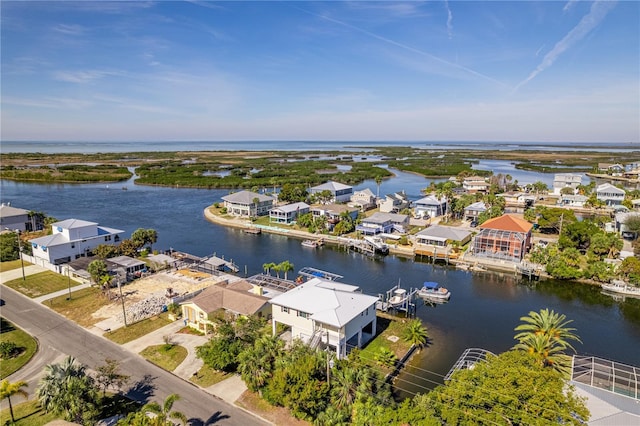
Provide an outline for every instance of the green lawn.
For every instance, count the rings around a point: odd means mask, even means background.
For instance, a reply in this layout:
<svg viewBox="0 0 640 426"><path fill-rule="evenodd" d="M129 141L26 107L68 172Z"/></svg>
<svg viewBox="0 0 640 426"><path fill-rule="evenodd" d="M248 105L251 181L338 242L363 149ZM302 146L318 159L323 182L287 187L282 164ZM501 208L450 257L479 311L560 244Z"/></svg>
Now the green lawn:
<svg viewBox="0 0 640 426"><path fill-rule="evenodd" d="M17 259L19 260L10 261L0 262L0 272L3 272L16 269L23 267L22 266L21 260ZM24 261L24 267L32 265L31 263Z"/></svg>
<svg viewBox="0 0 640 426"><path fill-rule="evenodd" d="M199 371L198 369L197 375L193 375L190 379L190 381L204 388L211 386L228 378L231 377L231 374L213 369L207 365L203 365Z"/></svg>
<svg viewBox="0 0 640 426"><path fill-rule="evenodd" d="M8 321L0 317L0 342L13 342L20 348L22 348L20 353L15 357L8 359L3 359L0 363L0 379L4 379L14 372L18 370L30 360L37 350L37 341L31 336Z"/></svg>
<svg viewBox="0 0 640 426"><path fill-rule="evenodd" d="M67 295L60 296L46 301L45 304L64 316L84 327L91 326L106 318L95 318L91 315L102 307L110 303L106 297L101 292L98 288L88 287L71 293L71 300L67 300Z"/></svg>
<svg viewBox="0 0 640 426"><path fill-rule="evenodd" d="M61 290L67 289L69 286L69 280L66 276L49 271L45 271L37 274L27 276L24 281L20 278L4 283L9 287L16 290L29 297L34 298ZM72 287L79 285L80 283L71 279L70 283Z"/></svg>
<svg viewBox="0 0 640 426"><path fill-rule="evenodd" d="M402 339L403 330L407 327L410 321L400 318L396 318L378 315L377 318L377 336L365 346L361 352L361 357L367 362L374 362L375 356L383 346L394 352L399 359L405 355L411 346L411 345ZM388 338L394 336L398 338L395 342ZM393 369L388 369L389 373Z"/></svg>
<svg viewBox="0 0 640 426"><path fill-rule="evenodd" d="M13 425L20 426L43 426L50 422L59 418L51 413L47 413L41 408L36 400L24 402L20 396L14 396L12 399L13 410L16 421ZM8 405L3 402L3 405L7 405L7 407L0 412L0 425L10 424L10 414ZM33 390L26 389L30 394Z"/></svg>
<svg viewBox="0 0 640 426"><path fill-rule="evenodd" d="M145 358L151 362L168 371L174 371L184 360L188 353L186 348L178 345L167 345L164 344L147 347L140 354Z"/></svg>
<svg viewBox="0 0 640 426"><path fill-rule="evenodd" d="M129 342L167 325L173 322L168 319L168 312L166 312L161 314L138 322L127 327L122 327L116 330L105 333L104 336L116 343L121 344Z"/></svg>

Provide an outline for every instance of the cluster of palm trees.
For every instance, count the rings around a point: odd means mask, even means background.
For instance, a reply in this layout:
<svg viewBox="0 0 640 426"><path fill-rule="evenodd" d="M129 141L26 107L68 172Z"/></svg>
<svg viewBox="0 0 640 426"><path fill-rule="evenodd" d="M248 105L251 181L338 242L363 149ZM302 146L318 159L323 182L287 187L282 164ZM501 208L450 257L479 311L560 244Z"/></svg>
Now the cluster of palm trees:
<svg viewBox="0 0 640 426"><path fill-rule="evenodd" d="M294 264L287 260L284 261L277 264L273 262L263 264L263 269L266 273L270 275L272 270L275 272L277 277L280 278L280 272L284 272L284 278L286 281L289 272L294 271Z"/></svg>
<svg viewBox="0 0 640 426"><path fill-rule="evenodd" d="M523 350L538 358L542 365L552 368L564 374L568 374L570 366L570 357L564 353L567 349L576 352L570 341L575 341L582 343L579 337L574 333L576 329L567 326L573 321L567 320L565 314L560 314L548 309L542 309L538 312L531 311L528 315L519 319L524 322L514 329L519 332L514 337L518 342L513 349Z"/></svg>

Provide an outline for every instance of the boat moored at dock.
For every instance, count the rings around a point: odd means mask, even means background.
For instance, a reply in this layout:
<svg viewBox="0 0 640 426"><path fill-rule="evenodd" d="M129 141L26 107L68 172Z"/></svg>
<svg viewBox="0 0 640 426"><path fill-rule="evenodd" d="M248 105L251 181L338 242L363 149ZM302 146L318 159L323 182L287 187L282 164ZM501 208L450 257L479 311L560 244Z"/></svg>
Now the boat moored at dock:
<svg viewBox="0 0 640 426"><path fill-rule="evenodd" d="M451 295L450 291L443 287L440 287L437 282L430 282L428 281L423 283L423 287L417 291L417 295L423 298L443 300L449 300Z"/></svg>
<svg viewBox="0 0 640 426"><path fill-rule="evenodd" d="M640 288L629 284L621 280L614 280L610 283L602 284L601 287L605 292L615 293L627 296L631 296L640 297Z"/></svg>

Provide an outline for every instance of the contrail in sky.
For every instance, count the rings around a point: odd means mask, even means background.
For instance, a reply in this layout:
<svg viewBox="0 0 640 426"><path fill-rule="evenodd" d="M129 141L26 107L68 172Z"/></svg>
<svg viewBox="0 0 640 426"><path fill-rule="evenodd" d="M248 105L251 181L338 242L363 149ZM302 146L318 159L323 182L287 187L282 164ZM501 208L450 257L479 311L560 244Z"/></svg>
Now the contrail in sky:
<svg viewBox="0 0 640 426"><path fill-rule="evenodd" d="M303 9L298 9L306 13L351 29L376 39L426 57L446 65L463 71L467 73L481 78L497 84L501 86L506 86L505 84L493 78L469 68L449 61L418 49L379 35L339 20L326 16L313 13Z"/></svg>
<svg viewBox="0 0 640 426"><path fill-rule="evenodd" d="M444 2L447 13L447 21L446 26L447 24L447 30L449 39L451 39L453 34L453 27L452 23L453 19L452 13L449 7L448 0L445 0Z"/></svg>
<svg viewBox="0 0 640 426"><path fill-rule="evenodd" d="M516 92L518 89L532 80L539 74L548 68L568 49L581 40L600 24L607 14L615 5L616 1L597 1L592 4L590 12L582 18L578 24L544 56L543 60L529 76L515 87L512 92Z"/></svg>

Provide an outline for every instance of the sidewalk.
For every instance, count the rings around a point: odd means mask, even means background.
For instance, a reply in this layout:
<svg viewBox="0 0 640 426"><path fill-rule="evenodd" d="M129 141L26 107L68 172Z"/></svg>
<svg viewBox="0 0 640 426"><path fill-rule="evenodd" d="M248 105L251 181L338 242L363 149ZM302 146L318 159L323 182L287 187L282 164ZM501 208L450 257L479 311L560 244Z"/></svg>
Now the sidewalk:
<svg viewBox="0 0 640 426"><path fill-rule="evenodd" d="M0 272L0 284L11 281L17 279L22 278L22 267L14 269ZM24 266L24 275L27 276L36 274L42 272L48 271L48 269L35 265Z"/></svg>
<svg viewBox="0 0 640 426"><path fill-rule="evenodd" d="M188 382L196 372L198 372L203 365L203 361L196 356L196 347L206 343L210 337L180 333L177 332L184 327L184 323L180 319L153 332L127 343L122 345L123 348L138 354L147 347L157 345L161 345L165 343L164 336L170 336L172 343L186 348L188 353L185 359L172 373ZM209 393L231 404L237 400L247 388L239 375L235 375L209 387L203 389Z"/></svg>

